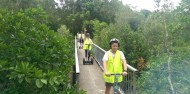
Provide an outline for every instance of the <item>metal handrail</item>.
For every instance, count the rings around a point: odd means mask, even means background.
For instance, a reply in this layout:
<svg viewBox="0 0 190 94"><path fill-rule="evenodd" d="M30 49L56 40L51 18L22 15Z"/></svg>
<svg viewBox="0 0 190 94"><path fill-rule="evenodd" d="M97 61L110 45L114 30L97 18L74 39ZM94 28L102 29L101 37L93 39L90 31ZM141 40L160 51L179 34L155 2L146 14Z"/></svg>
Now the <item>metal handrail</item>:
<svg viewBox="0 0 190 94"><path fill-rule="evenodd" d="M122 84L124 84L124 86L122 87L125 93L130 94L136 94L136 74L138 70L128 64L127 63L128 73L127 77L124 77L124 80ZM93 44L92 46L93 57L96 61L100 67L103 72L104 69L103 68L102 59L106 51L97 45L95 44Z"/></svg>
<svg viewBox="0 0 190 94"><path fill-rule="evenodd" d="M79 67L78 54L77 49L78 45L77 47L77 40L75 36L75 70L78 75L80 72Z"/></svg>
<svg viewBox="0 0 190 94"><path fill-rule="evenodd" d="M78 42L76 36L75 39L75 63L73 71L74 70L73 76L74 82L75 85L76 83L76 94L79 94L79 77L80 71L79 64L78 53L77 48L78 50Z"/></svg>

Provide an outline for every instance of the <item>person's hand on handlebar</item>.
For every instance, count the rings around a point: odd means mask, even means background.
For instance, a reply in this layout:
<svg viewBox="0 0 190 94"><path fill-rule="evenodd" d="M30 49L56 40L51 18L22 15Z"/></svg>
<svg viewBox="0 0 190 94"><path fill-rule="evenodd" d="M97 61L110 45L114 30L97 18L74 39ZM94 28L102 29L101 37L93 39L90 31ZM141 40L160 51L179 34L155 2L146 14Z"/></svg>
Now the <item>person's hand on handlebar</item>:
<svg viewBox="0 0 190 94"><path fill-rule="evenodd" d="M110 76L112 75L108 72L105 72L105 75L109 77Z"/></svg>
<svg viewBox="0 0 190 94"><path fill-rule="evenodd" d="M121 73L123 74L121 75L126 76L128 74L127 71L125 71Z"/></svg>

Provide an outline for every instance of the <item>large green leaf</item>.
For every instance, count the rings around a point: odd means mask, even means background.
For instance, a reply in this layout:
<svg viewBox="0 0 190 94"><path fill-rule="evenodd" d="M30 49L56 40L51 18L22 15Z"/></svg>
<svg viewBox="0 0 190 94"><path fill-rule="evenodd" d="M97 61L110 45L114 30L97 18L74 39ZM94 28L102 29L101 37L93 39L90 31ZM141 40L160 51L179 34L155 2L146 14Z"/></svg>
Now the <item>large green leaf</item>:
<svg viewBox="0 0 190 94"><path fill-rule="evenodd" d="M47 80L45 79L40 79L42 83L46 84L47 86Z"/></svg>
<svg viewBox="0 0 190 94"><path fill-rule="evenodd" d="M39 88L41 88L43 86L43 82L39 79L35 79L37 80L34 82L36 82L36 86Z"/></svg>

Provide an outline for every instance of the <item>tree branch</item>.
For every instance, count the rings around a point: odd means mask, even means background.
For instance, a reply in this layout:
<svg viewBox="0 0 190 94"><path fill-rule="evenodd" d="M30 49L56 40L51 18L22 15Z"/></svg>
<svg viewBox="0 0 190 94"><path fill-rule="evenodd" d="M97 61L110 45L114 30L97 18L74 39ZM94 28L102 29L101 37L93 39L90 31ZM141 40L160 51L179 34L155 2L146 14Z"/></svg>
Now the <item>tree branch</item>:
<svg viewBox="0 0 190 94"><path fill-rule="evenodd" d="M168 81L170 85L170 87L172 94L175 94L174 88L172 83L171 76L171 57L172 59L168 46L168 34L166 22L164 19L165 31L165 40L163 41L165 41L164 45L166 52L168 55L168 62L167 60L168 66Z"/></svg>
<svg viewBox="0 0 190 94"><path fill-rule="evenodd" d="M169 82L172 93L173 94L175 94L174 88L171 80L171 66L170 68L171 64L171 58L173 57L169 56L168 61L168 82Z"/></svg>

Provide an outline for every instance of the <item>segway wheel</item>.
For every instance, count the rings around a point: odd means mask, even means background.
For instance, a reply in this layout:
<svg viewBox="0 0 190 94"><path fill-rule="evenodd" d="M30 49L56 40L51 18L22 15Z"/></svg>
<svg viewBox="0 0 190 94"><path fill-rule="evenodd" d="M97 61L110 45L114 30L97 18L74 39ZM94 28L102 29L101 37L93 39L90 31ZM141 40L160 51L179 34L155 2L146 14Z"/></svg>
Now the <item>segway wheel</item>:
<svg viewBox="0 0 190 94"><path fill-rule="evenodd" d="M83 57L83 65L85 65L85 59Z"/></svg>
<svg viewBox="0 0 190 94"><path fill-rule="evenodd" d="M91 57L91 64L93 64L93 59Z"/></svg>

